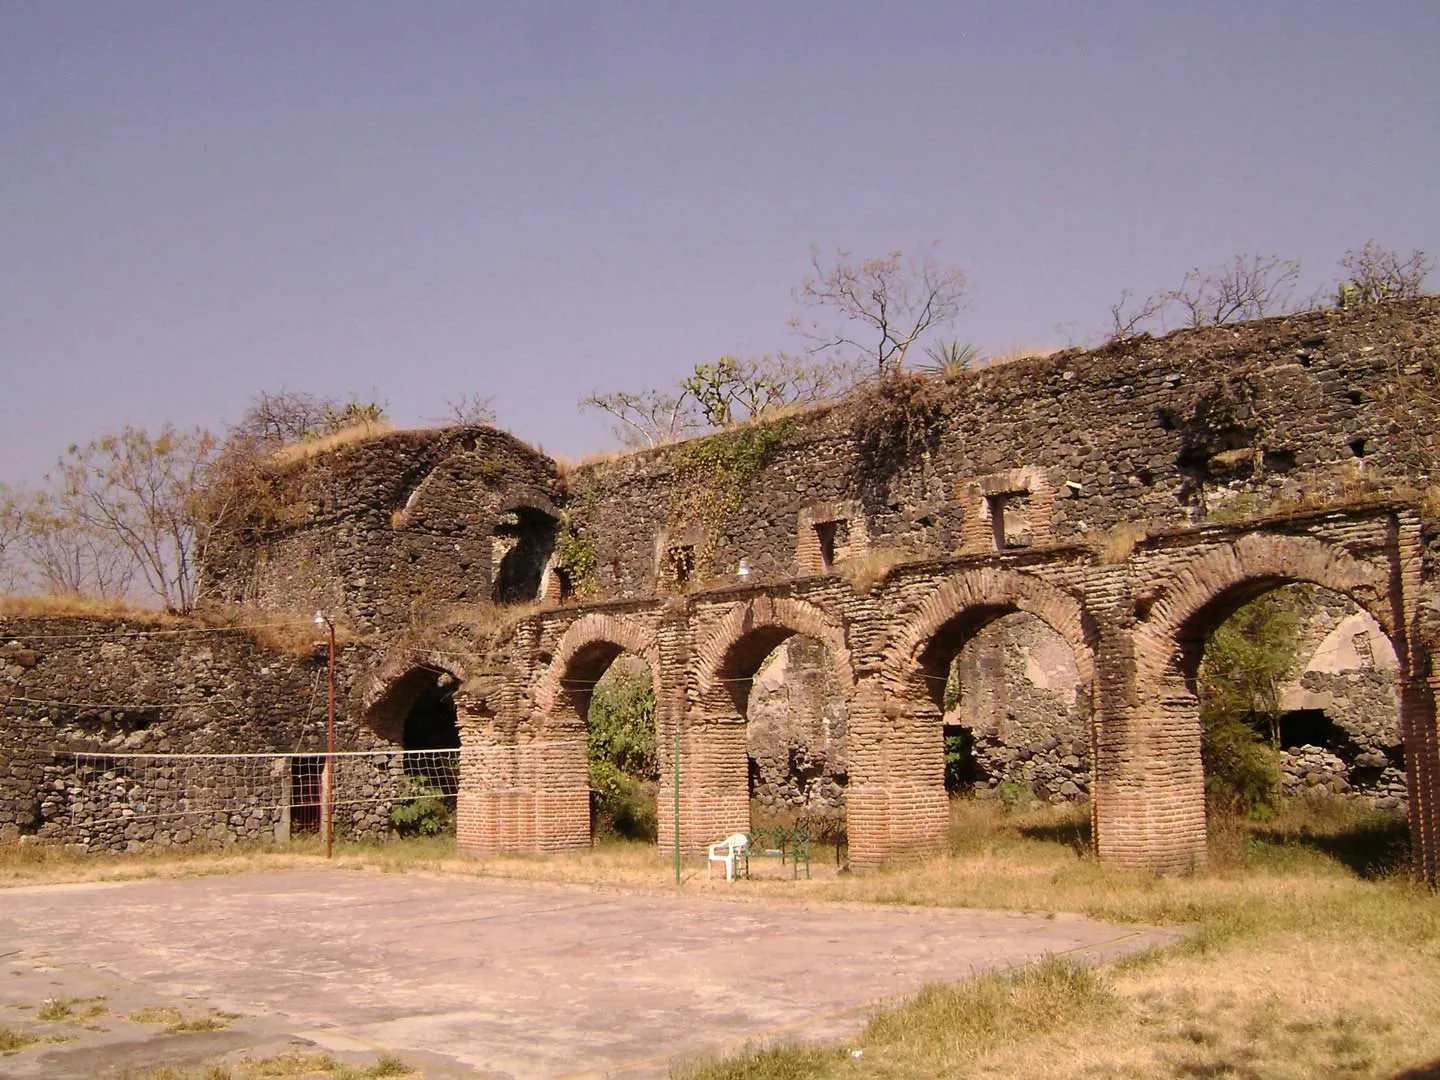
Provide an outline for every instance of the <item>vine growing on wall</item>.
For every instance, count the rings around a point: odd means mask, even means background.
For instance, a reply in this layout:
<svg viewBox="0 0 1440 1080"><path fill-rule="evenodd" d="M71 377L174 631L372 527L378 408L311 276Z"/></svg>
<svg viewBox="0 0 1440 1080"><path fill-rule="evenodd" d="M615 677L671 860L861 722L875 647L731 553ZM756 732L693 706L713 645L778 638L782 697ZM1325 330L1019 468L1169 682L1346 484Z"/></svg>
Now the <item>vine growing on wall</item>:
<svg viewBox="0 0 1440 1080"><path fill-rule="evenodd" d="M593 541L577 531L569 514L563 514L560 529L557 535L554 549L555 563L568 582L571 593L580 598L588 598L594 595L598 587L596 574L598 565L598 557Z"/></svg>
<svg viewBox="0 0 1440 1080"><path fill-rule="evenodd" d="M674 467L675 483L669 505L667 528L672 536L690 526L699 526L704 536L694 555L694 569L713 570L713 559L723 524L730 515L739 509L751 484L772 453L793 431L794 421L787 418L778 421L727 431L685 444L676 453ZM678 580L676 570L667 559L661 571Z"/></svg>

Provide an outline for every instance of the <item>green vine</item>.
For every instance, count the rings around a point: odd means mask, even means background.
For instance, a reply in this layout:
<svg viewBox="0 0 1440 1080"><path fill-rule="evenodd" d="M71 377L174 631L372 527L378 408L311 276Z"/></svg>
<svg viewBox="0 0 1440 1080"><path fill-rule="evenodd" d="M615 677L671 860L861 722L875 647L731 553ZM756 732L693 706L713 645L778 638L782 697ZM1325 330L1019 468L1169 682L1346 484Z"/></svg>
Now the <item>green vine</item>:
<svg viewBox="0 0 1440 1080"><path fill-rule="evenodd" d="M793 432L794 420L785 419L722 432L686 443L678 450L673 467L675 482L669 504L668 530L672 536L693 524L703 529L703 538L694 555L694 569L713 574L713 560L722 527L728 517L740 508L751 483L774 451Z"/></svg>
<svg viewBox="0 0 1440 1080"><path fill-rule="evenodd" d="M594 544L590 538L579 534L568 514L564 514L554 547L554 554L557 568L563 572L573 595L583 599L593 596L597 590L597 577L598 558Z"/></svg>

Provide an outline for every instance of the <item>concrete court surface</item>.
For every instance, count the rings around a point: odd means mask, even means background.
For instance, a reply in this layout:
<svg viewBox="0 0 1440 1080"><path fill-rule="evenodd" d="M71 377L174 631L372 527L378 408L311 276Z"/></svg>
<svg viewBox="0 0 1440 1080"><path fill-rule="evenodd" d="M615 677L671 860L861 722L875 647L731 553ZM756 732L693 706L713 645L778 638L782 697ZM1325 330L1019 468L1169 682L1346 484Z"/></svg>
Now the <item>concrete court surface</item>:
<svg viewBox="0 0 1440 1080"><path fill-rule="evenodd" d="M1011 967L1052 952L1101 959L1173 940L1171 932L1104 925L1075 917L749 899L743 887L673 894L353 871L297 871L138 882L21 887L0 891L0 1023L79 1036L0 1058L0 1077L90 1078L118 1075L125 1069L293 1051L301 1041L362 1063L389 1049L431 1077L663 1077L671 1061L773 1039L843 1039L858 1032L876 1004L985 969ZM188 1015L215 1009L239 1015L222 1031L170 1035L124 1018L145 1005L177 1006ZM36 1024L31 1008L61 997L104 997L106 1013L90 1024Z"/></svg>

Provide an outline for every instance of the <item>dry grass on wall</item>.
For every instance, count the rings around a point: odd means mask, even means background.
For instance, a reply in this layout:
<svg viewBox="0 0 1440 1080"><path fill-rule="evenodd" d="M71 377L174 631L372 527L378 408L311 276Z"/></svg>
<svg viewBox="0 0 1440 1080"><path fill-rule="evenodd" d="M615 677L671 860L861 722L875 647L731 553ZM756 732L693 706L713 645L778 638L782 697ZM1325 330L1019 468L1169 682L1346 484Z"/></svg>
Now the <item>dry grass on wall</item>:
<svg viewBox="0 0 1440 1080"><path fill-rule="evenodd" d="M0 595L0 618L46 619L53 618L99 619L129 623L134 631L232 630L248 637L261 647L299 658L312 657L324 637L309 615L291 615L236 606L203 610L187 615L176 614L114 600L98 600L75 596ZM342 646L361 639L347 623L336 621L336 644Z"/></svg>
<svg viewBox="0 0 1440 1080"><path fill-rule="evenodd" d="M311 440L290 444L277 448L269 457L271 463L278 467L286 467L308 460L337 448L366 441L398 430L394 425L381 421L364 421L344 428L337 432Z"/></svg>
<svg viewBox="0 0 1440 1080"><path fill-rule="evenodd" d="M915 554L892 548L873 547L856 556L838 561L835 569L852 587L857 593L867 593L886 578L893 568L916 558Z"/></svg>

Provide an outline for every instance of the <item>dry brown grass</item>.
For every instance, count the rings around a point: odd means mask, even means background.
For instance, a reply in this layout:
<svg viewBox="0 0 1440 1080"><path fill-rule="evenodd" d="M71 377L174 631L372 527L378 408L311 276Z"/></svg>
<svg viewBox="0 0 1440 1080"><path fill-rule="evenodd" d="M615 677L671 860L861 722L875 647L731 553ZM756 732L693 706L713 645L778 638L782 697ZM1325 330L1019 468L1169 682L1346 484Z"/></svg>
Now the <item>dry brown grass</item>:
<svg viewBox="0 0 1440 1080"><path fill-rule="evenodd" d="M1137 545L1143 542L1149 535L1148 525L1144 522L1121 521L1100 535L1098 543L1097 561L1105 565L1115 565L1125 562L1133 552Z"/></svg>
<svg viewBox="0 0 1440 1080"><path fill-rule="evenodd" d="M953 802L949 855L876 873L708 883L702 860L685 862L684 889L711 890L732 900L850 901L1077 913L1112 922L1183 927L1187 935L1179 945L1131 959L1096 977L1062 962L929 990L913 1001L880 1014L865 1035L841 1048L778 1048L678 1072L692 1078L876 1077L886 1080L943 1076L1121 1077L1243 1077L1260 1080L1313 1076L1389 1077L1440 1057L1440 904L1433 893L1385 869L1405 835L1393 818L1341 804L1324 809L1288 803L1276 820L1260 825L1233 822L1216 830L1210 871L1187 878L1165 878L1101 864L1087 851L1088 817L1084 807L1008 810L998 802ZM561 857L457 858L452 841L434 839L379 846L340 845L333 867L634 888L673 888L672 865L651 845L616 843ZM316 844L288 852L150 860L152 868L173 874L325 865ZM66 857L47 868L57 880L146 860ZM13 877L14 866L0 859L0 881Z"/></svg>
<svg viewBox="0 0 1440 1080"><path fill-rule="evenodd" d="M908 561L915 561L916 555L896 548L873 547L856 556L838 561L835 566L835 571L848 582L857 593L866 593L886 578L892 569Z"/></svg>
<svg viewBox="0 0 1440 1080"><path fill-rule="evenodd" d="M1020 345L987 356L980 368L993 368L1023 360L1042 359L1053 355L1064 350L1060 347L1035 347Z"/></svg>
<svg viewBox="0 0 1440 1080"><path fill-rule="evenodd" d="M123 619L154 626L183 627L201 625L197 619L172 614L159 609L145 607L119 600L103 600L74 595L37 595L3 594L0 598L0 617L31 618L73 617L84 618Z"/></svg>
<svg viewBox="0 0 1440 1080"><path fill-rule="evenodd" d="M1419 504L1423 515L1432 519L1440 519L1440 484L1433 484L1426 487L1421 496Z"/></svg>
<svg viewBox="0 0 1440 1080"><path fill-rule="evenodd" d="M135 631L231 630L244 634L263 647L301 658L313 656L325 634L315 627L312 615L294 615L234 605L201 610L185 616L117 601L103 601L73 596L0 595L0 617L43 619L57 618L100 619L130 623ZM336 621L336 645L345 645L361 639L347 623Z"/></svg>
<svg viewBox="0 0 1440 1080"><path fill-rule="evenodd" d="M364 421L344 428L337 432L312 440L289 444L278 448L270 454L269 459L274 466L284 468L313 458L341 447L369 440L398 430L394 425L381 421Z"/></svg>

